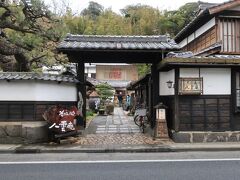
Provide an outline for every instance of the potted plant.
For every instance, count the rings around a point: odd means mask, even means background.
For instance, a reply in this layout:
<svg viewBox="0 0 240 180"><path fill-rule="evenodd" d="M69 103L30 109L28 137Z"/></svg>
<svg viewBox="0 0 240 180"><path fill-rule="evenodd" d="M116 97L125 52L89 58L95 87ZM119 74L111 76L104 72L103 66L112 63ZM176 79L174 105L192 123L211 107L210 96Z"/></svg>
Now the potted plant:
<svg viewBox="0 0 240 180"><path fill-rule="evenodd" d="M109 84L105 83L102 83L96 86L96 90L100 97L100 103L99 110L99 114L103 115L104 113L105 115L106 109L106 105L110 106L108 105L111 103L109 102L113 96L114 94L114 90ZM109 112L107 109L107 114L109 114Z"/></svg>

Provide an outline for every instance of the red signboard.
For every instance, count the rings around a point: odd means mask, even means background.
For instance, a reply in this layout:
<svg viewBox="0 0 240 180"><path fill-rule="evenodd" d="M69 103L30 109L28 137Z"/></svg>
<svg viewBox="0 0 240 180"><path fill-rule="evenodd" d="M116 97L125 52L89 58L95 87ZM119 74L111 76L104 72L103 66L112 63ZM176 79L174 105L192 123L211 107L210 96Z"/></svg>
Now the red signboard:
<svg viewBox="0 0 240 180"><path fill-rule="evenodd" d="M115 68L111 69L111 71L109 73L109 79L121 79L121 73L122 75L121 69Z"/></svg>

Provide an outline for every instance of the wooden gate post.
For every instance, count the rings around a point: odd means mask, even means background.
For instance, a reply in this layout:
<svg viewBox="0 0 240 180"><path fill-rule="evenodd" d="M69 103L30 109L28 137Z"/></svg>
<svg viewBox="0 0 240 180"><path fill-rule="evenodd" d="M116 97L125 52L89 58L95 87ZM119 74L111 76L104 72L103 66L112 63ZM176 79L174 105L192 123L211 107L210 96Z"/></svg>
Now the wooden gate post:
<svg viewBox="0 0 240 180"><path fill-rule="evenodd" d="M152 101L151 106L152 114L151 118L152 116L152 122L151 124L152 128L155 127L156 123L156 114L154 110L153 111L154 106L156 106L158 104L159 100L159 74L157 70L157 63L153 63L151 69L152 86Z"/></svg>
<svg viewBox="0 0 240 180"><path fill-rule="evenodd" d="M77 88L78 101L79 101L79 97L78 93L81 92L83 101L82 112L83 117L84 121L84 129L86 126L86 85L84 73L85 68L84 67L84 62L79 62L77 65L77 79L78 79L80 83L78 83Z"/></svg>

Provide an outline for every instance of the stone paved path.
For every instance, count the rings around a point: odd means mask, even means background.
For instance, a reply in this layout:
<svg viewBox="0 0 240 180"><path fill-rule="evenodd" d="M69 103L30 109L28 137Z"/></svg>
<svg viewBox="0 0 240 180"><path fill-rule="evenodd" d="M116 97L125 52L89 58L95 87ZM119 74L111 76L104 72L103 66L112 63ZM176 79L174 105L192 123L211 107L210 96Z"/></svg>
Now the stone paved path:
<svg viewBox="0 0 240 180"><path fill-rule="evenodd" d="M129 145L148 145L161 144L164 142L161 140L153 140L153 139L150 135L146 134L140 133L139 127L134 123L133 118L132 116L127 116L127 113L122 110L122 108L116 107L114 109L114 113L113 115L105 116L96 116L90 123L88 127L84 136L82 137L78 137L75 142L74 144L76 144L90 146L95 145L93 146L110 145L116 146Z"/></svg>
<svg viewBox="0 0 240 180"><path fill-rule="evenodd" d="M132 116L127 116L125 112L121 109L123 108L115 107L114 109L114 113L113 115L103 116L98 116L94 118L87 129L88 134L97 134L101 133L106 134L112 134L116 133L120 134L121 133L123 134L138 133L140 132L139 127L134 123L133 118Z"/></svg>

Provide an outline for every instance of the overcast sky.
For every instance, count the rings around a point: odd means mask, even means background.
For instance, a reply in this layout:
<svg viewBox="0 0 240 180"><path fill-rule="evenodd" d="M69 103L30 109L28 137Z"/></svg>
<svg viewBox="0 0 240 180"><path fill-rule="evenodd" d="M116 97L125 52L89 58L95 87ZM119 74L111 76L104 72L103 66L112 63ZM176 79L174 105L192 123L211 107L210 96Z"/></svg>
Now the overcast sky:
<svg viewBox="0 0 240 180"><path fill-rule="evenodd" d="M155 8L157 8L161 10L165 10L165 9L169 10L173 10L177 9L181 6L188 2L196 2L199 0L91 0L98 3L102 5L106 8L110 8L109 7L114 11L119 13L119 9L123 9L125 6L139 3L143 5L149 5ZM81 10L87 7L90 0L64 0L65 2L69 4L69 5L75 13L80 12L81 12ZM220 3L228 0L200 0L205 2ZM48 4L53 1L51 0L44 0ZM59 0L58 1L55 0L57 3Z"/></svg>

